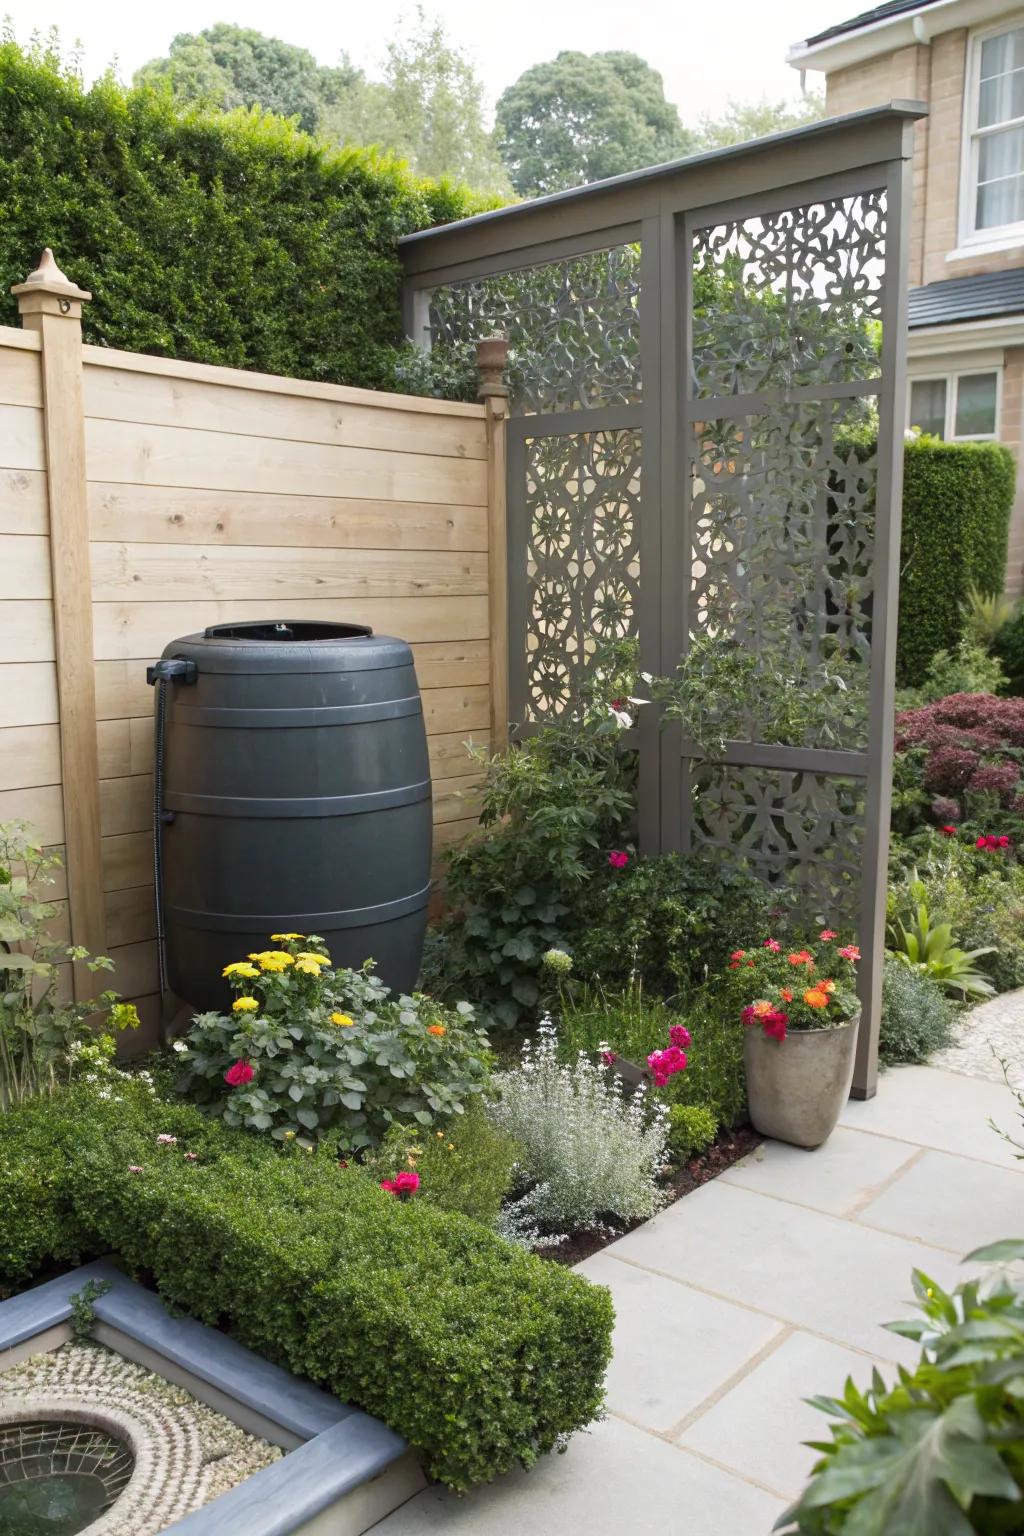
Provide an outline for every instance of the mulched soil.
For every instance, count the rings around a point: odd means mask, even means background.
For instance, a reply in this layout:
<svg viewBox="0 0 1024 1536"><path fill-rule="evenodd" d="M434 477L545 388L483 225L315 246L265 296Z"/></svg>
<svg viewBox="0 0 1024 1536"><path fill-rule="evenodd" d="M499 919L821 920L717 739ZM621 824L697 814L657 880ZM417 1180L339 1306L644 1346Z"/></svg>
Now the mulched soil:
<svg viewBox="0 0 1024 1536"><path fill-rule="evenodd" d="M663 1185L666 1195L665 1208L716 1177L760 1145L763 1138L748 1125L733 1131L722 1131L707 1149L668 1176ZM603 1229L580 1231L557 1247L539 1250L539 1256L570 1267L613 1244L643 1223L635 1222L620 1230L611 1231Z"/></svg>

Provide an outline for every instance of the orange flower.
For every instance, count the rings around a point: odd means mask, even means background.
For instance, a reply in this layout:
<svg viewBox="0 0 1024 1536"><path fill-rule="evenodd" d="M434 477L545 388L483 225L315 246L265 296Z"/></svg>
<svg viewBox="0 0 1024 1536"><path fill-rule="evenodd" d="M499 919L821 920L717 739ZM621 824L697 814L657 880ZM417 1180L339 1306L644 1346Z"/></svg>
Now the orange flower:
<svg viewBox="0 0 1024 1536"><path fill-rule="evenodd" d="M783 1001L792 1002L794 997L793 989L784 986L780 991L780 997Z"/></svg>
<svg viewBox="0 0 1024 1536"><path fill-rule="evenodd" d="M754 1014L759 1017L772 1013L774 1010L772 1003L764 998L755 1002L752 1006Z"/></svg>
<svg viewBox="0 0 1024 1536"><path fill-rule="evenodd" d="M835 992L836 988L836 984L831 978L817 983L818 988L823 991L830 994Z"/></svg>
<svg viewBox="0 0 1024 1536"><path fill-rule="evenodd" d="M813 987L806 990L803 995L804 1002L810 1007L817 1009L823 1008L827 1006L829 1001L828 994L819 988Z"/></svg>
<svg viewBox="0 0 1024 1536"><path fill-rule="evenodd" d="M446 1033L446 1027L439 1024L435 1024L428 1026L428 1033L429 1033L435 1036L444 1036Z"/></svg>
<svg viewBox="0 0 1024 1536"><path fill-rule="evenodd" d="M814 962L811 955L806 949L801 951L790 953L787 957L788 962L793 966L802 965L810 965Z"/></svg>

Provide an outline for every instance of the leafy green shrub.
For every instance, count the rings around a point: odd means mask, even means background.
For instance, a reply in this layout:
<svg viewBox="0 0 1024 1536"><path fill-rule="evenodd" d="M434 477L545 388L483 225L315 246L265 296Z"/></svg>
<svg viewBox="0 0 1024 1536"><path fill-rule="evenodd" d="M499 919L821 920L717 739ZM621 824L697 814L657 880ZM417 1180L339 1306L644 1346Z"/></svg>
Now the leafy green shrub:
<svg viewBox="0 0 1024 1536"><path fill-rule="evenodd" d="M439 928L423 977L428 988L471 998L501 1025L509 1029L532 1019L545 987L543 955L552 948L571 949L581 894L590 879L609 870L609 858L627 840L634 807L635 754L621 750L624 713L611 706L629 693L636 662L635 647L632 642L602 651L577 697L559 717L487 760L479 832L447 854L446 893L451 911Z"/></svg>
<svg viewBox="0 0 1024 1536"><path fill-rule="evenodd" d="M887 957L883 970L879 1050L880 1059L889 1064L926 1062L934 1051L943 1049L951 1043L957 1008L935 981L891 957Z"/></svg>
<svg viewBox="0 0 1024 1536"><path fill-rule="evenodd" d="M810 1401L831 1418L831 1442L814 1443L822 1453L803 1497L774 1527L786 1536L837 1536L844 1532L866 1536L1007 1536L1021 1529L1024 1468L1024 1291L1005 1273L963 1282L950 1294L921 1271L913 1271L913 1285L923 1319L887 1325L892 1332L922 1344L921 1356L913 1369L901 1368L898 1382L890 1388L876 1370L870 1388L861 1392L849 1379L840 1398L818 1397ZM1024 1258L1024 1242L1008 1240L974 1251L966 1261L1006 1261Z"/></svg>
<svg viewBox="0 0 1024 1536"><path fill-rule="evenodd" d="M491 1116L515 1141L519 1149L519 1172L530 1218L545 1232L570 1233L613 1219L625 1222L651 1217L662 1202L656 1179L665 1161L664 1106L648 1107L643 1089L629 1093L622 1079L581 1054L570 1064L560 1063L554 1029L542 1025L535 1042L523 1041L521 1066L498 1076Z"/></svg>
<svg viewBox="0 0 1024 1536"><path fill-rule="evenodd" d="M889 893L888 952L898 962L962 999L991 997L995 990L991 982L975 963L989 952L987 947L967 952L954 943L951 924L929 907L927 887L914 870L906 889Z"/></svg>
<svg viewBox="0 0 1024 1536"><path fill-rule="evenodd" d="M965 605L969 587L985 593L1001 593L1005 582L1009 517L1014 495L1015 461L1010 450L995 442L945 441L922 435L905 443L900 567L901 571L897 649L897 678L904 687L924 683L929 663L938 650L954 651L965 628ZM839 450L865 459L876 453L876 436L869 431L845 433Z"/></svg>
<svg viewBox="0 0 1024 1536"><path fill-rule="evenodd" d="M281 119L241 110L228 114L176 107L167 93L148 88L126 89L105 76L87 90L78 76L45 51L25 53L7 39L0 51L0 323L16 323L10 284L21 282L45 245L52 246L68 275L95 294L82 319L85 340L103 345L297 377L378 388L393 386L401 324L401 267L395 242L402 234L467 214L480 206L464 189L418 181L400 164L364 150L330 148Z"/></svg>
<svg viewBox="0 0 1024 1536"><path fill-rule="evenodd" d="M993 654L1000 662L1006 677L1005 691L1015 696L1024 695L1024 606L1002 626L993 642Z"/></svg>
<svg viewBox="0 0 1024 1536"><path fill-rule="evenodd" d="M458 1212L488 1226L495 1226L504 1198L511 1188L518 1151L515 1141L490 1121L478 1099L473 1099L458 1122L451 1122L442 1130L425 1130L421 1127L393 1126L378 1149L364 1160L362 1167L366 1175L378 1180L393 1179L397 1171L407 1167L415 1169L421 1180L416 1199L445 1210Z"/></svg>
<svg viewBox="0 0 1024 1536"><path fill-rule="evenodd" d="M0 1173L4 1178L4 1218L0 1240L0 1280L22 1280L43 1257L117 1253L130 1272L147 1272L164 1300L207 1324L226 1327L240 1342L384 1420L412 1443L429 1474L460 1490L533 1460L600 1412L613 1311L607 1291L511 1246L476 1223L417 1200L399 1203L354 1169L343 1171L326 1148L307 1154L232 1130L182 1102L164 1104L137 1085L127 1085L116 1102L75 1087L0 1116ZM12 1176L22 1192L12 1210L6 1199Z"/></svg>
<svg viewBox="0 0 1024 1536"><path fill-rule="evenodd" d="M968 839L931 831L913 836L900 850L917 869L931 907L942 912L967 950L988 950L983 967L998 993L1024 986L1024 866L1001 850L979 849ZM910 871L895 866L891 879L898 888L906 881Z"/></svg>
<svg viewBox="0 0 1024 1536"><path fill-rule="evenodd" d="M917 688L900 690L896 701L897 711L913 710L956 694L997 694L1004 691L1006 679L1000 660L970 637L963 636L952 651L938 650L927 665L924 682Z"/></svg>
<svg viewBox="0 0 1024 1536"><path fill-rule="evenodd" d="M712 1143L718 1131L718 1119L711 1109L701 1105L673 1104L668 1109L668 1148L677 1161L685 1162Z"/></svg>
<svg viewBox="0 0 1024 1536"><path fill-rule="evenodd" d="M768 933L780 897L765 882L741 868L703 856L666 855L633 861L624 869L592 880L581 897L579 930L573 951L574 970L583 977L598 978L605 987L624 987L633 976L641 979L646 994L688 997L710 971L719 970L736 944L752 944Z"/></svg>
<svg viewBox="0 0 1024 1536"><path fill-rule="evenodd" d="M362 971L333 969L321 938L274 934L280 948L257 953L224 969L237 995L230 1015L199 1014L185 1038L174 1043L185 1066L179 1088L231 1124L269 1133L278 1141L331 1135L345 1151L378 1144L392 1123L413 1123L425 1128L463 1113L466 1099L484 1088L489 1058L486 1034L472 1026L473 1010L467 1002L450 1011L422 994L393 998L367 962Z"/></svg>

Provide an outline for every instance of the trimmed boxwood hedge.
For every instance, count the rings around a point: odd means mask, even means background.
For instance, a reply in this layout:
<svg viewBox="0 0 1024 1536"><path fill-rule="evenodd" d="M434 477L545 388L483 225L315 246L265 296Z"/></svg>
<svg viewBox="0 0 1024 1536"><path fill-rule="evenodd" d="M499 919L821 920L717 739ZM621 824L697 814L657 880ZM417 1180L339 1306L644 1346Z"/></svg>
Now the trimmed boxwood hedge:
<svg viewBox="0 0 1024 1536"><path fill-rule="evenodd" d="M401 271L395 240L404 233L471 213L481 206L465 189L416 179L401 165L364 150L328 148L282 119L253 112L183 110L156 88L125 88L106 77L88 89L52 55L22 50L11 41L0 44L0 321L16 325L17 309L8 287L22 281L48 244L67 274L95 295L82 318L86 341L134 351L367 387L388 387L401 334Z"/></svg>
<svg viewBox="0 0 1024 1536"><path fill-rule="evenodd" d="M286 1154L257 1137L206 1119L190 1105L164 1102L132 1083L103 1098L82 1085L0 1115L0 1182L5 1210L0 1228L0 1283L22 1284L53 1260L72 1262L113 1251L131 1272L149 1275L163 1299L382 1419L411 1442L429 1474L459 1490L489 1480L520 1463L528 1464L600 1413L613 1318L610 1293L567 1270L515 1248L470 1219L415 1202L399 1203L356 1170L342 1170L328 1152ZM175 1146L158 1146L161 1133L178 1137Z"/></svg>
<svg viewBox="0 0 1024 1536"><path fill-rule="evenodd" d="M1016 466L1011 450L995 442L947 442L927 435L905 441L897 660L897 680L901 686L920 686L936 650L954 650L964 630L963 605L970 587L986 593L1001 593L1005 581L1009 519L1014 497ZM853 451L862 461L876 452L876 436L871 430L843 432L836 447L843 457Z"/></svg>

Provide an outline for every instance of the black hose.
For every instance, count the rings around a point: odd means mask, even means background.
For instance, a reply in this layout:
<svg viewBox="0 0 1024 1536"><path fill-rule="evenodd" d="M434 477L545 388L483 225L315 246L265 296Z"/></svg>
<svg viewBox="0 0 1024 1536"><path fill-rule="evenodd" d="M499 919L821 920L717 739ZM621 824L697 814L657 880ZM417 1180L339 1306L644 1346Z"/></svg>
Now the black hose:
<svg viewBox="0 0 1024 1536"><path fill-rule="evenodd" d="M166 952L165 911L163 880L163 838L165 825L174 819L174 813L164 808L164 761L167 684L172 681L194 685L199 674L195 661L177 657L164 659L147 669L147 681L157 689L154 717L153 844L157 953L159 986L162 1004L169 993Z"/></svg>

